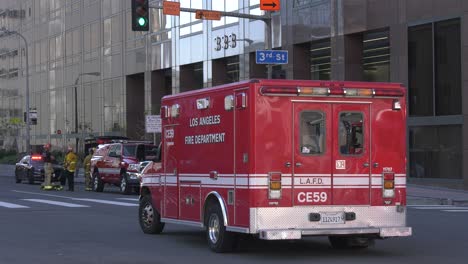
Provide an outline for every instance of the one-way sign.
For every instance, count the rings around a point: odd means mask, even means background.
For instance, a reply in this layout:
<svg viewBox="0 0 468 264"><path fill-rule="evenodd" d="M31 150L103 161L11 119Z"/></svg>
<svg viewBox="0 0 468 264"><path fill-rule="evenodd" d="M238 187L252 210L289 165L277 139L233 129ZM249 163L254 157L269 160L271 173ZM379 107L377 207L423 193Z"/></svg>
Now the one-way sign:
<svg viewBox="0 0 468 264"><path fill-rule="evenodd" d="M280 0L261 0L260 3L260 9L266 11L279 11L280 9Z"/></svg>
<svg viewBox="0 0 468 264"><path fill-rule="evenodd" d="M257 50L256 53L256 64L287 64L288 62L288 51L286 50Z"/></svg>

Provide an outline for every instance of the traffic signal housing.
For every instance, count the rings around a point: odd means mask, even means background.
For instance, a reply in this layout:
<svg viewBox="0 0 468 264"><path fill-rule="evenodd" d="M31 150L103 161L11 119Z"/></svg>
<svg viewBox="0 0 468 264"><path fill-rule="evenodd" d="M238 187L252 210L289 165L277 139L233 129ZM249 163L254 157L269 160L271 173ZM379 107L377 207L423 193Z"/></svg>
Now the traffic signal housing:
<svg viewBox="0 0 468 264"><path fill-rule="evenodd" d="M132 12L131 10L132 22L132 30L135 31L148 31L149 29L149 1L147 0L132 0L131 4Z"/></svg>

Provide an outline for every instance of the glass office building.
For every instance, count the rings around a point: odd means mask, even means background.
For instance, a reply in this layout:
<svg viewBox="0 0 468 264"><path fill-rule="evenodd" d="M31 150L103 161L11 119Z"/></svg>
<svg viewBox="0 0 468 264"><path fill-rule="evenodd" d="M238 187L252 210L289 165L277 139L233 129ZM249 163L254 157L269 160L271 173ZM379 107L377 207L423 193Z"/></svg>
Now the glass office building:
<svg viewBox="0 0 468 264"><path fill-rule="evenodd" d="M160 9L151 9L149 32L133 32L130 28L130 0L2 0L0 4L0 27L18 31L28 39L31 107L38 111L38 124L31 126L31 143L37 146L49 141L55 146L64 146L90 136L121 135L137 139L148 138L144 130L144 115L159 113L160 99L165 95L253 78L267 78L267 67L255 63L255 50L264 49L268 33L265 29L265 23L259 20L224 17L219 21L199 20L189 13L181 13L180 17L163 15ZM401 82L408 88L409 114L408 128L409 158L409 174L411 178L450 179L456 182L468 184L468 158L468 126L464 125L468 110L468 94L463 92L468 78L467 64L468 44L467 31L468 2L451 0L282 0L281 11L271 13L271 40L273 49L289 50L289 64L272 66L272 78L370 81L375 82ZM0 148L14 148L24 151L25 71L25 45L17 36L2 34L0 40ZM179 0L182 7L262 15L258 0ZM162 1L150 1L150 5L160 5Z"/></svg>

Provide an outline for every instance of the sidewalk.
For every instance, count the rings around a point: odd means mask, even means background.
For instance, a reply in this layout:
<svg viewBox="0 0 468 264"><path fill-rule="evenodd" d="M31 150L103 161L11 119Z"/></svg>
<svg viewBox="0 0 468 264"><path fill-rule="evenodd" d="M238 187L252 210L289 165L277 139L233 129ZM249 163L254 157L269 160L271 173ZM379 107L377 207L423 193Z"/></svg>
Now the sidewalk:
<svg viewBox="0 0 468 264"><path fill-rule="evenodd" d="M423 185L411 184L407 184L407 201L408 205L420 205L424 204L445 205L449 205L468 206L468 191L451 189L447 188L439 187L434 187ZM10 165L0 164L0 177L13 177L14 173L15 165ZM75 183L84 183L83 168L79 168L78 174L75 178Z"/></svg>

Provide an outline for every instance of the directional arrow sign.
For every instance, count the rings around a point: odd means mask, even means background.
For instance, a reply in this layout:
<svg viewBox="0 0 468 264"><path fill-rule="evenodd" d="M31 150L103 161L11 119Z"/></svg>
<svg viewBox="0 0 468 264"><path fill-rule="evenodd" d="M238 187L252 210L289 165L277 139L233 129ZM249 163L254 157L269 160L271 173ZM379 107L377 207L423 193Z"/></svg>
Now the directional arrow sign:
<svg viewBox="0 0 468 264"><path fill-rule="evenodd" d="M270 11L279 11L280 9L280 0L261 0L260 3L260 8L261 10Z"/></svg>

